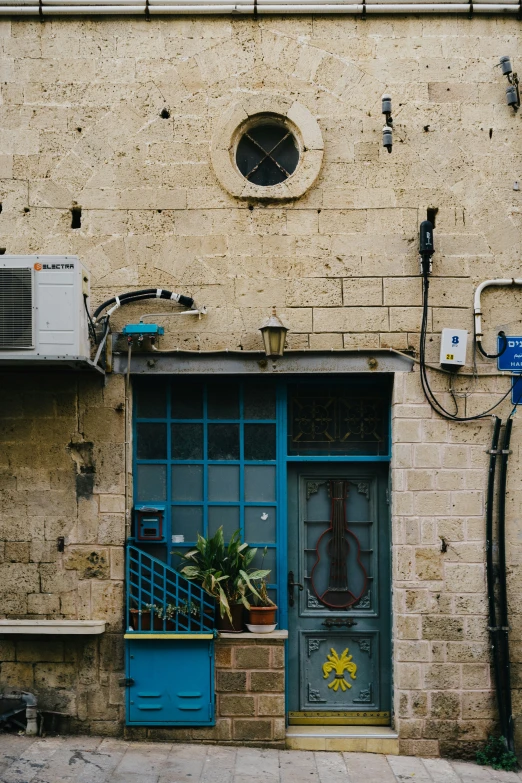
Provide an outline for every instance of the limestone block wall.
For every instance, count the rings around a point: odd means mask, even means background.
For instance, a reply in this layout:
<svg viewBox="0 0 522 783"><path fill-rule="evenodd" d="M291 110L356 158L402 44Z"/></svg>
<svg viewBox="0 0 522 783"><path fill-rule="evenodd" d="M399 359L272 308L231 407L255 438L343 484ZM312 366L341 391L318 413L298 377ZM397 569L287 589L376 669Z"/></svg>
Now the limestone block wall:
<svg viewBox="0 0 522 783"><path fill-rule="evenodd" d="M295 17L251 19L207 18L0 20L0 253L76 253L92 272L92 304L130 288L159 285L191 295L209 308L202 320L166 319L161 346L194 349L248 349L261 347L257 328L274 303L289 328L289 349L417 349L422 315L417 253L418 226L429 208L436 209L434 268L428 319L428 358L437 362L440 330L446 325L472 330L472 292L482 279L517 276L520 264L521 150L520 118L505 105L505 85L494 66L505 53L519 66L521 46L516 19L435 17L375 18ZM124 508L122 380L61 374L7 374L0 385L0 552L1 613L14 617L108 618L108 637L53 663L76 666L59 698L85 732L121 732L123 694L117 683L121 652ZM484 568L484 497L490 421L462 424L444 422L425 405L416 371L396 376L393 418L394 695L403 753L468 753L495 722L486 630ZM317 182L299 200L265 203L234 198L219 184L211 165L210 146L213 131L234 101L266 93L296 99L316 118L324 141L324 158ZM520 437L515 423L508 489L508 549L515 715L520 715L519 666L522 626L516 599L520 589ZM507 379L496 376L494 362L478 362L478 371L490 377L455 379L432 372L433 387L445 403L471 415L487 408L507 389ZM520 335L522 292L505 289L484 294L485 347L492 350L497 329ZM391 156L381 147L381 93L394 96L395 140ZM8 684L31 673L9 643L0 675ZM252 716L219 715L231 742L237 721L266 720L259 712ZM81 207L81 227L71 228L71 207ZM118 322L128 321L139 312L126 307ZM56 552L56 537L66 536L65 553ZM268 741L277 742L275 716Z"/></svg>
<svg viewBox="0 0 522 783"><path fill-rule="evenodd" d="M113 734L121 732L123 696L117 682L123 668L123 600L124 482L122 380L114 377L104 389L102 379L58 370L47 373L34 372L22 374L2 372L0 379L0 612L3 617L35 619L105 619L107 631L100 637L21 638L5 637L0 640L0 688L23 688L37 693L40 707L70 716L66 724L71 730ZM59 553L58 538L64 537L64 551Z"/></svg>
<svg viewBox="0 0 522 783"><path fill-rule="evenodd" d="M195 742L216 742L222 744L242 744L284 748L285 743L285 653L284 640L271 638L258 639L221 637L215 643L216 723L214 727L164 728L126 727L124 736L134 739L159 739Z"/></svg>

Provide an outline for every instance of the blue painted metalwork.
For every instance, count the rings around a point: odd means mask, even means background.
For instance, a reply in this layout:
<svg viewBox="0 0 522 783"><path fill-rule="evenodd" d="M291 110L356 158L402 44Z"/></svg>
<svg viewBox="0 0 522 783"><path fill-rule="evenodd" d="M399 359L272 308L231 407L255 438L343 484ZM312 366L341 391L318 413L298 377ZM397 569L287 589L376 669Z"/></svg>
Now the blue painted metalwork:
<svg viewBox="0 0 522 783"><path fill-rule="evenodd" d="M216 513L215 508L230 514L238 508L238 523L242 536L251 545L268 549L266 567L273 568L273 581L270 585L272 597L279 606L278 622L280 628L286 628L288 612L286 597L287 553L287 468L294 463L388 463L391 457L389 427L387 441L381 454L288 455L288 383L295 383L295 377L266 381L266 391L276 389L276 408L274 417L261 419L247 418L245 409L246 391L254 386L262 391L264 379L235 379L239 393L239 408L236 417L218 418L209 416L209 392L218 388L220 382L213 379L201 385L204 390L200 417L194 418L175 418L172 403L173 395L187 383L194 384L194 377L188 380L175 376L168 379L151 379L155 389L163 389L159 395L157 412L148 410L146 416L140 414L138 402L142 383L136 385L134 417L134 442L136 443L138 426L148 424L165 425L165 456L161 458L139 458L134 448L135 497L139 503L152 506L160 502L166 503L165 529L167 542L171 542L171 536L182 532L179 528L180 513L186 515L188 508L200 516L200 523L194 523L191 528L195 534L198 528L205 537L214 532L216 525L210 523L209 517ZM245 458L245 428L249 425L276 425L276 451L273 460L251 460ZM209 425L236 425L239 429L239 459L209 459ZM245 500L245 471L255 466L264 467L273 466L276 473L276 490L274 499L269 501ZM201 459L173 459L173 425L201 425L203 437ZM237 500L212 500L209 493L209 470L220 466L237 466L239 476ZM172 484L171 473L176 466L201 467L201 493L199 499L184 499L177 496ZM154 466L163 467L164 472L157 481L161 493L144 494L139 479L138 470ZM256 536L246 535L245 520L249 509L259 509ZM263 538L264 520L262 514L276 515L275 535L270 541ZM345 381L356 391L369 385L368 377L351 377ZM186 551L195 545L195 535L173 546L175 550ZM166 546L161 556L169 559ZM312 382L316 387L322 380L315 378ZM332 378L324 378L324 384L331 383ZM152 486L147 476L143 483ZM171 562L174 566L178 562L172 558Z"/></svg>
<svg viewBox="0 0 522 783"><path fill-rule="evenodd" d="M123 327L122 332L125 335L164 335L164 327L150 323L139 323L137 324L128 324Z"/></svg>
<svg viewBox="0 0 522 783"><path fill-rule="evenodd" d="M127 547L126 567L127 615L128 634L135 632L140 634L176 633L186 635L208 634L214 632L215 604L212 598L198 585L184 578L179 572L130 543Z"/></svg>
<svg viewBox="0 0 522 783"><path fill-rule="evenodd" d="M151 639L144 641L140 639L127 641L127 658L126 673L128 685L126 719L127 725L199 726L215 724L214 713L214 641L193 639L189 640Z"/></svg>

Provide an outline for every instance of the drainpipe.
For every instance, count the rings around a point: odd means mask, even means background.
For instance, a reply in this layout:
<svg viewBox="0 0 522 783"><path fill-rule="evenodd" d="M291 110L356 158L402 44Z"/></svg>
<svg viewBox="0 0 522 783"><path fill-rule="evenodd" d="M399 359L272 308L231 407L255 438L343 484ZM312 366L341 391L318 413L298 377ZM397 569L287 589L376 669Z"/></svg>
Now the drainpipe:
<svg viewBox="0 0 522 783"><path fill-rule="evenodd" d="M495 599L495 581L493 557L493 516L495 481L496 464L498 453L498 447L501 425L501 419L495 416L493 433L491 442L488 478L486 515L486 569L489 618L489 627L495 682L498 709L502 728L504 733L503 708L500 653L499 632L497 625Z"/></svg>
<svg viewBox="0 0 522 783"><path fill-rule="evenodd" d="M509 627L507 597L506 570L505 521L506 494L508 461L510 452L510 443L513 421L511 415L506 423L500 457L499 491L498 510L498 543L499 565L499 621L498 640L500 644L501 670L503 682L503 717L501 714L501 722L508 749L514 752L514 731L512 711L509 642Z"/></svg>
<svg viewBox="0 0 522 783"><path fill-rule="evenodd" d="M22 691L20 694L20 698L26 705L26 717L27 723L25 732L26 736L35 736L38 734L37 715L37 699L35 695L29 692Z"/></svg>

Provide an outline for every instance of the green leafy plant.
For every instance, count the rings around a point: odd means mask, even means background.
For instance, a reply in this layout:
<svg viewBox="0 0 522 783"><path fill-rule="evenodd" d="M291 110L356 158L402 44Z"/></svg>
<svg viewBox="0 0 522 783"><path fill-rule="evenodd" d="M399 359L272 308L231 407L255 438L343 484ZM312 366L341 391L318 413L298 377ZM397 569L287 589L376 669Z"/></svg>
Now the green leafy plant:
<svg viewBox="0 0 522 783"><path fill-rule="evenodd" d="M266 577L256 578L251 574L250 580L253 584L256 592L251 593L251 602L254 606L261 607L275 607L276 605L270 598L268 594L268 590L266 581ZM266 546L263 551L263 557L261 563L261 568L263 564L268 550ZM266 576L270 575L270 571L266 571Z"/></svg>
<svg viewBox="0 0 522 783"><path fill-rule="evenodd" d="M222 525L211 538L205 538L199 534L196 548L188 552L175 552L187 564L179 570L187 579L197 581L207 593L215 599L219 606L221 618L227 615L232 623L230 606L234 604L243 604L247 609L251 608L248 598L251 594L262 600L254 584L266 577L271 571L251 568L251 564L257 552L257 548L252 548L246 543L241 543L239 529L232 535L228 544L225 543Z"/></svg>
<svg viewBox="0 0 522 783"><path fill-rule="evenodd" d="M494 769L500 770L511 771L517 769L518 763L515 753L507 749L504 737L495 737L490 735L487 742L483 748L476 753L476 760L477 764L485 766L490 766Z"/></svg>

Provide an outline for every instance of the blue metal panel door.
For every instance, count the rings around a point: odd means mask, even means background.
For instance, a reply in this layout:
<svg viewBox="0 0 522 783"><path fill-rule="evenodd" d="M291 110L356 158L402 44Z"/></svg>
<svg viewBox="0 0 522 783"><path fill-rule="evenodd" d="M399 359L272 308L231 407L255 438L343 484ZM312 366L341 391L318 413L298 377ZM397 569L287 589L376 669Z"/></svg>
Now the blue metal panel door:
<svg viewBox="0 0 522 783"><path fill-rule="evenodd" d="M390 614L390 548L388 511L386 500L387 466L349 463L312 464L291 466L289 475L289 719L291 723L304 723L312 718L327 718L328 723L346 723L362 721L371 713L377 722L389 722L391 691ZM302 590L290 586L291 582L302 585Z"/></svg>
<svg viewBox="0 0 522 783"><path fill-rule="evenodd" d="M214 725L213 641L203 640L142 639L127 642L127 668L129 685L127 695L127 723L137 725Z"/></svg>

